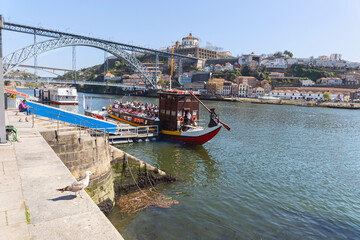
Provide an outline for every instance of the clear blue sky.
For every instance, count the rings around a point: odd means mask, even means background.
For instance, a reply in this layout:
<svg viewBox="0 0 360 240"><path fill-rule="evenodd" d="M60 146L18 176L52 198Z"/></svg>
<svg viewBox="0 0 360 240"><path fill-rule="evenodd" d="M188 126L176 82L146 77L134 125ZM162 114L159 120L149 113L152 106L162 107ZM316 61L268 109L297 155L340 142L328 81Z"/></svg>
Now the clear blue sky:
<svg viewBox="0 0 360 240"><path fill-rule="evenodd" d="M116 1L69 0L55 1L0 0L0 14L4 15L5 21L60 30L80 34L108 39L115 41L153 48L165 47L191 33L200 39L200 45L205 46L207 42L231 51L234 56L252 52L259 54L288 50L294 53L294 57L304 57L326 55L333 53L341 53L344 60L360 62L360 33L359 29L360 17L360 1L354 0L304 0L300 1L284 0L256 0L252 1L244 0L217 1L209 0L186 0L180 1L150 0ZM71 68L72 64L71 48L63 48L38 57L39 65ZM33 36L23 34L3 31L3 55L32 43ZM82 47L77 47L77 69L100 63L104 60L104 53L100 50Z"/></svg>

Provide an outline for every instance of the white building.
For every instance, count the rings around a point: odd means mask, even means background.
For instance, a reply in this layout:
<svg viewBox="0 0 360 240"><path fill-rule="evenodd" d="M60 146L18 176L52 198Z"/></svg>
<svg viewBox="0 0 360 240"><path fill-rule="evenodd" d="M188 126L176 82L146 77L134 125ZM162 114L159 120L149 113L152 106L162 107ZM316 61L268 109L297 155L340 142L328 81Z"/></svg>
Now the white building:
<svg viewBox="0 0 360 240"><path fill-rule="evenodd" d="M297 58L297 62L298 60L297 64L306 65L310 65L312 63L312 59L310 58Z"/></svg>
<svg viewBox="0 0 360 240"><path fill-rule="evenodd" d="M234 71L234 65L233 65L230 63L226 63L223 69L226 70L230 71Z"/></svg>
<svg viewBox="0 0 360 240"><path fill-rule="evenodd" d="M263 65L268 68L278 68L282 69L287 68L287 63L285 59L281 58L275 58L277 59L268 60L270 59L265 59L259 64Z"/></svg>
<svg viewBox="0 0 360 240"><path fill-rule="evenodd" d="M256 62L257 64L258 65L262 58L260 55L252 54L243 54L240 58L239 56L239 60L238 60L240 65L247 65L251 63L252 62Z"/></svg>
<svg viewBox="0 0 360 240"><path fill-rule="evenodd" d="M260 87L256 87L258 88L253 88L252 91L251 97L256 98L264 96L264 88Z"/></svg>
<svg viewBox="0 0 360 240"><path fill-rule="evenodd" d="M239 84L239 91L238 93L239 97L249 97L249 90L250 88L248 84Z"/></svg>
<svg viewBox="0 0 360 240"><path fill-rule="evenodd" d="M273 97L279 97L280 99L287 100L310 100L315 101L320 100L324 100L324 96L323 96L325 92L302 91L294 90L272 90L269 95ZM344 101L345 100L347 101L349 98L349 96L343 93L337 92L328 92L332 100Z"/></svg>
<svg viewBox="0 0 360 240"><path fill-rule="evenodd" d="M351 72L349 73L344 74L341 76L345 83L343 84L348 85L352 85L359 84L360 80L360 73L353 72L352 74Z"/></svg>
<svg viewBox="0 0 360 240"><path fill-rule="evenodd" d="M292 65L298 63L298 60L294 58L288 58L290 59L286 59L287 65L291 66Z"/></svg>
<svg viewBox="0 0 360 240"><path fill-rule="evenodd" d="M338 78L319 78L321 79L317 79L316 82L319 85L342 85L343 83L342 79Z"/></svg>
<svg viewBox="0 0 360 240"><path fill-rule="evenodd" d="M190 48L197 47L198 45L198 41L199 39L192 36L191 32L189 35L189 36L182 38L182 47L185 48Z"/></svg>
<svg viewBox="0 0 360 240"><path fill-rule="evenodd" d="M300 80L301 85L304 86L312 86L316 84L311 80L309 79L303 79L305 80Z"/></svg>
<svg viewBox="0 0 360 240"><path fill-rule="evenodd" d="M276 77L284 77L284 73L276 72L270 72L269 75L269 77L273 78L272 77L278 78Z"/></svg>
<svg viewBox="0 0 360 240"><path fill-rule="evenodd" d="M221 95L226 96L228 96L232 94L232 82L228 81L224 81L223 86L223 87Z"/></svg>
<svg viewBox="0 0 360 240"><path fill-rule="evenodd" d="M222 65L218 64L217 63L214 67L214 72L217 72L224 71L224 67Z"/></svg>
<svg viewBox="0 0 360 240"><path fill-rule="evenodd" d="M330 60L333 61L340 61L341 60L341 56L343 55L336 53L334 53L330 55Z"/></svg>

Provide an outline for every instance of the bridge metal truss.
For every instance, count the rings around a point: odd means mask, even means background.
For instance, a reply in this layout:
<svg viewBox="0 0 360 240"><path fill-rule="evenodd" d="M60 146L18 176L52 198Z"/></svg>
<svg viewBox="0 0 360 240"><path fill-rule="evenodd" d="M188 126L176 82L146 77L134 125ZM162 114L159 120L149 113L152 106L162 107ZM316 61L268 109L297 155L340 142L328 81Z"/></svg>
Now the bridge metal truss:
<svg viewBox="0 0 360 240"><path fill-rule="evenodd" d="M119 48L123 50L135 52L140 52L142 53L155 55L165 57L172 57L176 59L186 60L191 61L197 61L198 59L194 57L168 52L161 51L153 49L141 47L133 45L116 42L103 39L95 38L90 37L86 36L63 32L56 30L51 30L38 27L34 27L6 22L4 22L4 30L6 30L24 33L54 38L59 38L68 37L79 38L97 41L98 42L105 42L103 43L118 45Z"/></svg>
<svg viewBox="0 0 360 240"><path fill-rule="evenodd" d="M4 76L12 69L16 67L23 62L29 59L51 50L63 47L72 46L85 46L94 47L106 51L115 56L124 60L131 66L136 70L136 72L145 83L147 85L151 87L156 88L156 76L150 72L144 64L143 64L136 58L122 49L118 44L110 43L99 40L87 38L67 37L58 38L36 43L23 48L16 51L8 55L3 58Z"/></svg>

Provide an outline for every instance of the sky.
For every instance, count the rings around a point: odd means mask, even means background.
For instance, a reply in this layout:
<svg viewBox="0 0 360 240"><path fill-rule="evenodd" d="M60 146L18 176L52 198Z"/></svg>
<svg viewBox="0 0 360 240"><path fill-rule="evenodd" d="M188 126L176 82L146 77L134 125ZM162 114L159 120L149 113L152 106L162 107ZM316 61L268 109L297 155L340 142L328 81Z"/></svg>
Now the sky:
<svg viewBox="0 0 360 240"><path fill-rule="evenodd" d="M352 0L225 0L221 1L207 0L184 0L180 1L162 0L137 0L127 1L119 0L115 1L105 0L100 1L86 0L39 1L35 0L0 0L0 11L6 22L46 28L99 38L156 49L168 46L191 33L200 39L200 46L205 47L208 43L220 47L236 56L253 52L257 54L268 54L286 50L291 51L295 57L305 57L327 55L334 53L342 53L342 58L349 61L360 62L360 33L359 29L360 17L360 0ZM72 48L68 47L51 51L38 56L38 65L53 67L72 69ZM3 31L3 56L33 43L33 36L21 33ZM77 69L102 63L104 59L104 51L87 47L76 47ZM32 59L23 64L34 64ZM37 42L47 38L38 37Z"/></svg>

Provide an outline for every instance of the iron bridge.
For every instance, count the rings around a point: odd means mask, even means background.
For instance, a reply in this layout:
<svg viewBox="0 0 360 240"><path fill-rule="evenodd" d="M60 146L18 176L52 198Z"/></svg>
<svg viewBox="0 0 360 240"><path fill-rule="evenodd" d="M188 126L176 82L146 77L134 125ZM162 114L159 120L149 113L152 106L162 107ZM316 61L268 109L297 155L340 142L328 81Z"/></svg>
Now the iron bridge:
<svg viewBox="0 0 360 240"><path fill-rule="evenodd" d="M42 36L49 37L54 39L36 43L18 50L4 57L4 76L12 69L18 66L23 62L31 58L37 57L40 54L57 48L71 46L86 46L98 48L110 53L117 57L122 59L135 70L135 71L141 78L145 84L153 88L156 88L156 80L157 76L149 71L145 65L140 62L137 58L127 52L138 52L146 54L151 54L156 56L156 64L159 56L164 57L169 57L178 59L181 65L181 60L192 61L197 61L198 59L193 57L141 47L133 45L120 43L103 39L63 32L56 30L51 30L38 27L34 27L23 25L6 22L4 22L4 30L12 31Z"/></svg>

